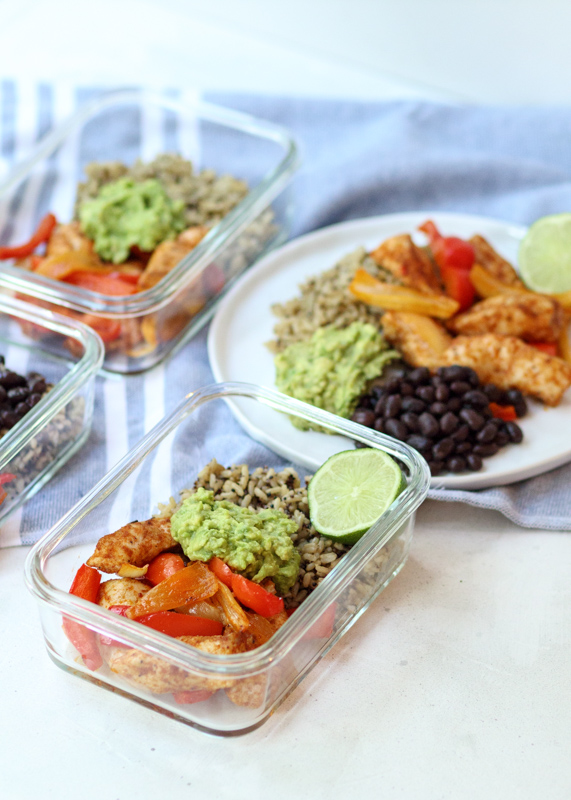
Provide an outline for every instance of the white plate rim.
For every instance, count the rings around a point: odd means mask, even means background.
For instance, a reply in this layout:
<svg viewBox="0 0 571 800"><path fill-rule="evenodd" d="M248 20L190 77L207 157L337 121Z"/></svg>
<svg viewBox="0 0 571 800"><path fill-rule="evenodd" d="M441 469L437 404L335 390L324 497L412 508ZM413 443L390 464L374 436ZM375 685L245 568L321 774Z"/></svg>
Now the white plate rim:
<svg viewBox="0 0 571 800"><path fill-rule="evenodd" d="M410 211L346 221L310 232L290 241L266 255L241 277L220 303L210 326L207 343L209 360L216 382L245 380L238 374L232 374L225 366L224 351L228 341L227 336L228 320L239 318L242 299L259 292L274 277L293 267L308 254L323 253L324 263L323 268L310 270L296 277L288 297L274 297L267 300L267 311L272 302L284 301L295 295L298 283L306 277L333 266L334 261L326 261L328 251L333 248L332 241L342 242L346 254L364 243L380 228L394 228L393 233L381 233L378 238L379 244L383 236L407 232L411 233L426 219L430 218L449 235L469 235L458 231L458 227L468 228L494 241L494 234L512 238L514 243L522 237L526 229L521 226L493 218L452 212L430 211ZM542 456L535 455L531 461L514 457L514 465L497 469L497 465L503 451L484 462L485 466L481 472L438 476L432 479L430 488L456 490L489 488L509 484L542 474L571 460L571 440L558 451ZM266 428L260 427L237 401L228 400L228 404L240 425L255 439L294 463L316 468L321 462L307 456L307 447L295 447ZM571 400L565 399L557 409L545 409L539 403L530 403L530 417L543 421L541 415L547 412L557 415L556 424L571 419ZM524 443L529 442L530 418L526 417L519 422L524 430ZM264 342L271 338L271 330L258 342L266 353ZM344 440L340 437L326 437L338 440L338 449L342 449ZM325 436L314 432L300 434L306 437ZM275 389L275 384L265 382L269 387ZM288 431L287 440L295 438Z"/></svg>

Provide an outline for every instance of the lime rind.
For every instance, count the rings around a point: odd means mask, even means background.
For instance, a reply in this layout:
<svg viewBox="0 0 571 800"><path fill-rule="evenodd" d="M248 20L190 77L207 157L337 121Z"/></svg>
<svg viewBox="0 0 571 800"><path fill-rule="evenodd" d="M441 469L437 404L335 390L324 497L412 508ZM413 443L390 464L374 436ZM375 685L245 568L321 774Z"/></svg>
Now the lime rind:
<svg viewBox="0 0 571 800"><path fill-rule="evenodd" d="M566 212L542 217L532 224L521 241L518 254L518 264L521 277L527 287L533 291L551 294L558 294L571 290L571 213Z"/></svg>
<svg viewBox="0 0 571 800"><path fill-rule="evenodd" d="M353 545L379 518L390 506L406 486L406 481L399 467L393 459L382 451L370 448L339 452L326 461L315 474L309 483L308 498L311 522L317 531L329 539Z"/></svg>

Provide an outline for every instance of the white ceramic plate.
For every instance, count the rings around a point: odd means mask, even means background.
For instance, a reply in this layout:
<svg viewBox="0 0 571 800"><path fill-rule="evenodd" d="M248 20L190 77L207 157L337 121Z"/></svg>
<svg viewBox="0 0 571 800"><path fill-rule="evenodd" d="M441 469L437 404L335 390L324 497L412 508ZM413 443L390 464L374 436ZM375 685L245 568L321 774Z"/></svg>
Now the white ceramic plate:
<svg viewBox="0 0 571 800"><path fill-rule="evenodd" d="M274 387L273 356L264 344L273 337L273 326L276 320L269 308L274 302L282 302L295 296L302 281L333 266L339 258L360 246L372 249L389 236L407 232L412 234L425 219L432 218L445 234L466 237L479 233L486 237L505 258L515 263L519 240L524 232L522 228L486 218L446 213L415 212L377 217L338 224L301 237L272 252L252 268L234 287L219 306L210 329L208 343L209 357L216 381L243 381ZM475 489L507 484L543 473L571 460L571 399L570 392L556 409L529 402L529 414L519 422L524 432L524 441L518 445L508 445L492 458L485 459L481 472L439 476L432 481L432 486L454 489ZM348 441L342 437L296 430L285 416L269 408L255 410L255 416L238 402L232 401L231 406L236 418L251 436L293 462L314 470L332 454L348 447Z"/></svg>

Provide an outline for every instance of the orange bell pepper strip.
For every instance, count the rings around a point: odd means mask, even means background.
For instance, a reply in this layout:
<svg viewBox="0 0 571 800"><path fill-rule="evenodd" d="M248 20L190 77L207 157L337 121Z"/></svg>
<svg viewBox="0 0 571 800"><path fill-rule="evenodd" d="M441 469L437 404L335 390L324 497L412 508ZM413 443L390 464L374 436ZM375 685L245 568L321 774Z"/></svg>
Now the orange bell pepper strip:
<svg viewBox="0 0 571 800"><path fill-rule="evenodd" d="M138 600L136 604L129 609L125 616L133 619L156 612L169 610L182 606L191 601L205 600L213 596L218 590L219 583L217 579L204 563L196 561L178 571L155 586Z"/></svg>
<svg viewBox="0 0 571 800"><path fill-rule="evenodd" d="M63 629L68 639L79 653L86 667L91 670L96 670L102 666L103 662L99 649L95 632L74 621L64 617L63 622ZM70 593L76 596L94 603L96 602L101 580L101 574L95 569L83 564L79 569L70 588Z"/></svg>
<svg viewBox="0 0 571 800"><path fill-rule="evenodd" d="M132 281L123 279L119 272L105 273L98 271L86 270L71 273L62 278L65 282L106 296L123 296L133 294L137 292L137 287Z"/></svg>
<svg viewBox="0 0 571 800"><path fill-rule="evenodd" d="M444 295L428 295L407 287L385 283L370 275L364 268L358 268L349 287L349 292L365 303L387 310L406 312L447 319L455 314L459 308L459 303L451 297Z"/></svg>
<svg viewBox="0 0 571 800"><path fill-rule="evenodd" d="M51 234L57 223L56 217L52 213L48 213L43 217L34 233L28 241L22 245L11 247L0 247L0 260L12 258L24 258L32 254L39 245L45 242L50 238Z"/></svg>
<svg viewBox="0 0 571 800"><path fill-rule="evenodd" d="M229 587L232 585L232 578L234 574L230 567L218 557L214 556L209 560L208 565L211 570L222 583Z"/></svg>
<svg viewBox="0 0 571 800"><path fill-rule="evenodd" d="M36 265L34 273L55 280L65 280L70 274L87 271L100 273L105 275L112 271L109 267L105 267L99 266L97 256L86 250L71 250L44 258Z"/></svg>

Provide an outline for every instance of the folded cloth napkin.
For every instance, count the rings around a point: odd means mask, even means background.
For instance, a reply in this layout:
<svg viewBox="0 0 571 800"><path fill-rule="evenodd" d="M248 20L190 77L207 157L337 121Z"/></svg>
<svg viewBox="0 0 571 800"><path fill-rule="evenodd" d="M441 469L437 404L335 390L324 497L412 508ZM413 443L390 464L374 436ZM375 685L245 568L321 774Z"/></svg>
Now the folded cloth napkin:
<svg viewBox="0 0 571 800"><path fill-rule="evenodd" d="M438 105L424 102L361 103L237 95L208 94L208 100L272 120L290 129L301 145L303 164L296 181L296 207L292 235L345 220L393 212L425 209L476 213L526 225L541 215L571 209L571 150L568 145L571 116L570 108L509 108ZM0 546L33 543L95 483L125 452L188 392L213 381L206 352L206 331L201 332L173 357L143 375L98 378L93 431L86 445L39 493L1 527ZM0 172L22 158L33 142L96 91L48 85L31 86L3 80L0 84ZM431 498L458 501L498 510L523 527L571 530L571 465L509 487L474 491L432 490ZM165 150L177 148L177 120L112 118L108 120L107 135L116 126L117 142L124 145L126 159L145 152L145 142L163 141ZM246 436L225 407L218 418L217 442L224 456L224 441L232 442L232 453L280 467L284 462ZM23 203L13 213L30 213L29 203ZM183 455L172 449L173 463Z"/></svg>

